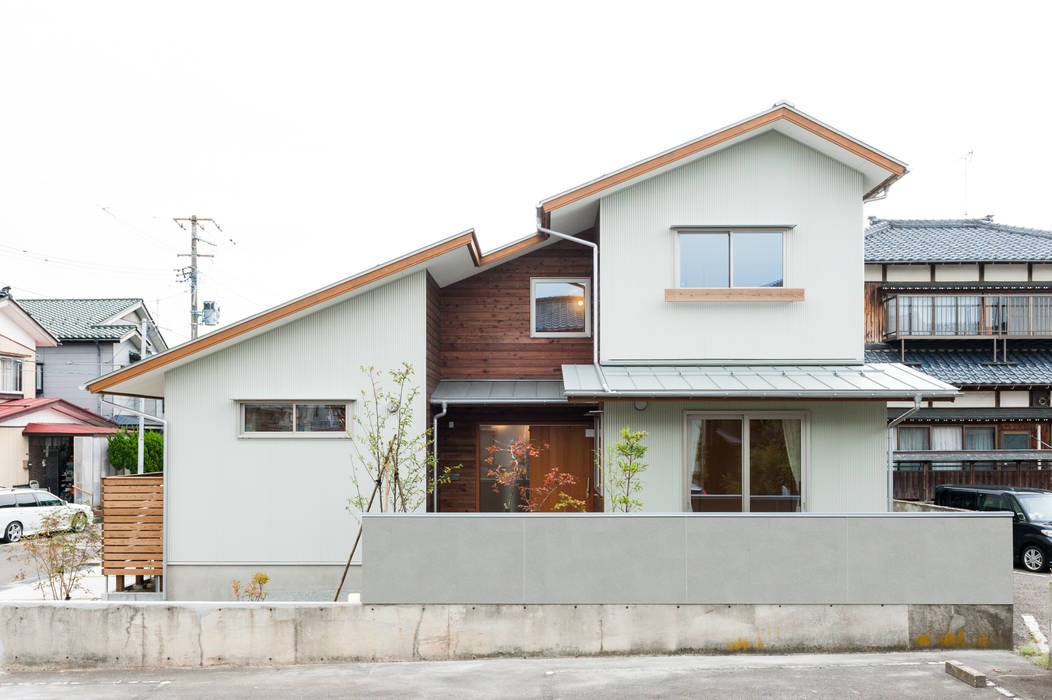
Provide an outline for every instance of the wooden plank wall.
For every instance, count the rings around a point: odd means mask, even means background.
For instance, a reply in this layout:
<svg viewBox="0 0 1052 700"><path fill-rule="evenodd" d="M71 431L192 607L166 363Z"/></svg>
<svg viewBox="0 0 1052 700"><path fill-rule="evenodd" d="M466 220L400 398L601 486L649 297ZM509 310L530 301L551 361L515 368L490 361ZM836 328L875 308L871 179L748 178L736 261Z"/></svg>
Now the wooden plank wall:
<svg viewBox="0 0 1052 700"><path fill-rule="evenodd" d="M942 484L967 484L1026 487L1031 488L1052 489L1052 469L1046 467L1039 471L1032 467L1019 469L1014 465L1001 465L995 470L978 470L968 467L953 471L933 471L930 464L925 464L921 470L913 471L894 471L894 497L898 499L929 502L934 499L935 487Z"/></svg>
<svg viewBox="0 0 1052 700"><path fill-rule="evenodd" d="M103 575L135 575L163 575L163 476L159 472L141 475L102 477Z"/></svg>
<svg viewBox="0 0 1052 700"><path fill-rule="evenodd" d="M555 423L569 421L589 421L593 419L588 413L594 406L575 404L568 405L503 407L499 406L483 407L454 406L449 408L449 413L438 422L438 454L440 467L462 464L451 483L439 487L439 512L475 512L477 507L478 462L477 445L477 428L479 424L510 424ZM454 426L451 430L448 426L451 420Z"/></svg>
<svg viewBox="0 0 1052 700"><path fill-rule="evenodd" d="M561 378L561 364L589 364L592 357L592 338L530 338L530 277L576 277L591 278L592 256L590 248L564 241L543 248L441 289L439 297L441 378ZM583 234L582 238L591 239L591 234Z"/></svg>
<svg viewBox="0 0 1052 700"><path fill-rule="evenodd" d="M880 288L883 282L864 282L864 289L865 343L880 343L884 341L885 323L885 315L883 307L882 295Z"/></svg>
<svg viewBox="0 0 1052 700"><path fill-rule="evenodd" d="M440 306L441 290L429 273L427 279L426 306L426 391L428 399L436 387L441 376L441 347Z"/></svg>

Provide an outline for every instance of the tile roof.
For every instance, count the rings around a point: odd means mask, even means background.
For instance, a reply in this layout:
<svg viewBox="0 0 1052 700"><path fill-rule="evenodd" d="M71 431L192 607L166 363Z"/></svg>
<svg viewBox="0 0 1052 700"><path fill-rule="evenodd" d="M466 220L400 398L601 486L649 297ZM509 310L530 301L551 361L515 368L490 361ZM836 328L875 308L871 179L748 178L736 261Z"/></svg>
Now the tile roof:
<svg viewBox="0 0 1052 700"><path fill-rule="evenodd" d="M586 330L586 316L582 296L565 296L537 298L535 304L535 320L536 332L582 331Z"/></svg>
<svg viewBox="0 0 1052 700"><path fill-rule="evenodd" d="M108 319L128 308L143 301L138 298L105 298L103 299L19 299L18 303L39 323L60 340L116 340L137 327L133 324L102 324Z"/></svg>
<svg viewBox="0 0 1052 700"><path fill-rule="evenodd" d="M935 220L881 219L872 218L865 234L865 262L871 263L978 262L1025 262L1052 261L1052 231L1007 226L988 219L957 219Z"/></svg>
<svg viewBox="0 0 1052 700"><path fill-rule="evenodd" d="M992 364L992 348L982 349L959 349L905 350L905 363L924 373L956 386L995 385L1052 385L1052 349L1009 349L1007 354L1008 364ZM865 362L900 362L899 349L887 348L867 348L865 352Z"/></svg>

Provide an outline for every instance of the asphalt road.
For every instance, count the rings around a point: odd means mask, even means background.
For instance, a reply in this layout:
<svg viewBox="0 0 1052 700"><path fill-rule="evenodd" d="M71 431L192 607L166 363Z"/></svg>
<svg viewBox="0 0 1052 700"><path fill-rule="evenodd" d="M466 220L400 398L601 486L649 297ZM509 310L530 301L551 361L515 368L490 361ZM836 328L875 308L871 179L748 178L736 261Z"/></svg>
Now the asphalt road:
<svg viewBox="0 0 1052 700"><path fill-rule="evenodd" d="M1005 697L1046 698L1052 696L1052 674L1005 650L954 653L848 654L839 655L624 657L564 659L505 659L453 662L388 663L174 670L37 672L0 675L0 696L7 698L207 698L326 698L330 697L469 698L695 697L718 698L765 697L769 698L834 697L892 698L1000 698ZM994 687L974 689L944 673L945 660L952 657L987 674Z"/></svg>
<svg viewBox="0 0 1052 700"><path fill-rule="evenodd" d="M1034 616L1046 636L1050 635L1050 620L1052 620L1052 591L1049 586L1052 581L1052 575L1031 573L1017 569L1014 573L1015 582L1014 605L1014 640L1016 648L1032 644L1031 638L1022 621L1022 614L1029 614Z"/></svg>

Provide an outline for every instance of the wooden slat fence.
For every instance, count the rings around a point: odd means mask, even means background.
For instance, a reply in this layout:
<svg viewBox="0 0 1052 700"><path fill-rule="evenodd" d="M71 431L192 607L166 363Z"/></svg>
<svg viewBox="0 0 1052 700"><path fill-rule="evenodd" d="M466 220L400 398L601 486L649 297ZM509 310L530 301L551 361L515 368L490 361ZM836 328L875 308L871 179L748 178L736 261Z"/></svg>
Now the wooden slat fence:
<svg viewBox="0 0 1052 700"><path fill-rule="evenodd" d="M896 499L931 502L934 498L936 486L944 484L968 484L1027 487L1045 489L1052 489L1052 468L1046 465L1039 469L1029 464L999 464L993 469L983 469L966 466L960 469L948 470L940 470L932 469L932 463L925 463L912 470L895 470L894 475L894 495Z"/></svg>
<svg viewBox="0 0 1052 700"><path fill-rule="evenodd" d="M106 477L102 478L102 521L103 537L102 572L104 576L117 575L117 591L124 590L124 576L134 575L140 583L145 575L159 577L163 574L163 476L159 472L150 474Z"/></svg>

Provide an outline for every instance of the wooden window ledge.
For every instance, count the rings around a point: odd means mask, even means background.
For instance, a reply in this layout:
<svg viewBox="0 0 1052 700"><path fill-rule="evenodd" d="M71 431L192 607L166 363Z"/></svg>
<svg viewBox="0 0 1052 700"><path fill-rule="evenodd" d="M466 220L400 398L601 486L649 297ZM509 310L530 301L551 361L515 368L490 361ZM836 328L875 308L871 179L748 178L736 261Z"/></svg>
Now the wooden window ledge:
<svg viewBox="0 0 1052 700"><path fill-rule="evenodd" d="M665 302L802 302L805 298L805 290L801 288L791 288L772 287L768 288L678 288L665 290Z"/></svg>

